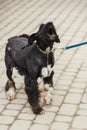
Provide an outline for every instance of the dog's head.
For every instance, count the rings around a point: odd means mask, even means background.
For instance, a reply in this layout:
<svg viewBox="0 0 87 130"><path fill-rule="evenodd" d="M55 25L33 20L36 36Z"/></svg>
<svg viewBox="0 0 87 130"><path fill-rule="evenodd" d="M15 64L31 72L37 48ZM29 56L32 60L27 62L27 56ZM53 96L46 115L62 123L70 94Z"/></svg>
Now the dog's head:
<svg viewBox="0 0 87 130"><path fill-rule="evenodd" d="M48 46L49 47L52 49L53 43L56 42L56 43L60 42L60 40L55 28L52 22L48 22L47 24L42 24L40 27L38 32L37 33L37 37L39 45L41 48L41 49L45 50Z"/></svg>

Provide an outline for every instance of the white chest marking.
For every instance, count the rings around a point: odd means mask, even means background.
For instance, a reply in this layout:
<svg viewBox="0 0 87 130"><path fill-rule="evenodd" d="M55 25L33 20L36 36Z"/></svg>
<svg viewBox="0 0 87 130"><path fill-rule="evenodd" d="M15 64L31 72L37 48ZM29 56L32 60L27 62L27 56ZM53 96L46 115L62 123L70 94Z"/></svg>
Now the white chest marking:
<svg viewBox="0 0 87 130"><path fill-rule="evenodd" d="M51 65L46 66L48 67L43 67L41 71L41 76L42 74L43 78L50 76L51 73L53 69L52 69Z"/></svg>

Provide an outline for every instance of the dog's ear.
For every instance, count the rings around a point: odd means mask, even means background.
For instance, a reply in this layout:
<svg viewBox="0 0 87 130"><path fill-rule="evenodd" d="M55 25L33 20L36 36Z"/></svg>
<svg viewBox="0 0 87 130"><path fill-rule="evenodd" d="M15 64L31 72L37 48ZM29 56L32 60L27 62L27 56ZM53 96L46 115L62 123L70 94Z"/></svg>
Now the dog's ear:
<svg viewBox="0 0 87 130"><path fill-rule="evenodd" d="M40 31L45 24L41 24L39 28L39 32Z"/></svg>
<svg viewBox="0 0 87 130"><path fill-rule="evenodd" d="M41 30L45 24L41 24L37 33L36 34L36 39L41 38Z"/></svg>
<svg viewBox="0 0 87 130"><path fill-rule="evenodd" d="M33 33L35 34L30 35L29 40L30 41L28 41L31 46L33 43L37 38L37 33Z"/></svg>
<svg viewBox="0 0 87 130"><path fill-rule="evenodd" d="M23 36L28 39L28 43L23 46L22 49L23 49L27 46L32 45L37 38L37 33L33 33L35 34L31 34L31 35L27 37L27 35L20 35Z"/></svg>

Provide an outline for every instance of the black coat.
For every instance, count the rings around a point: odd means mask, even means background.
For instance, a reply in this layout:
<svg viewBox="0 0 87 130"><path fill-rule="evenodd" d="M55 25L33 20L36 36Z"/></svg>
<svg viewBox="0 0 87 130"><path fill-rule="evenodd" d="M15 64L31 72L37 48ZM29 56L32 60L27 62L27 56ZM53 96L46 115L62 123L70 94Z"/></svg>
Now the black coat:
<svg viewBox="0 0 87 130"><path fill-rule="evenodd" d="M37 46L37 43L33 43L33 44L22 49L22 47L26 44L28 44L27 41L28 43L28 39L27 38L19 37L16 37L9 39L8 42L6 49L8 51L9 49L9 53L13 60L15 64L15 68L16 66L17 68L18 69L20 74L27 75L29 74L30 75L32 74L33 77L34 75L36 79L39 75L40 77L41 71L41 70L43 67L47 67L48 64L52 65L50 66L52 67L54 63L54 58L52 50L49 54L45 54L40 51Z"/></svg>

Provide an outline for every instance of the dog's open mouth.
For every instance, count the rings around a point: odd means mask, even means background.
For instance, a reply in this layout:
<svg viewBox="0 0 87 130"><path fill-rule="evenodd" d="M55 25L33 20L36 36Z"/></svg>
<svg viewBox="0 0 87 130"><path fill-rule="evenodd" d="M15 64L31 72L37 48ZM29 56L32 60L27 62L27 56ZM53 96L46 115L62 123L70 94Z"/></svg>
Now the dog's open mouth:
<svg viewBox="0 0 87 130"><path fill-rule="evenodd" d="M47 35L52 39L56 38L55 37L55 34L53 29L54 28L50 27L48 29Z"/></svg>

